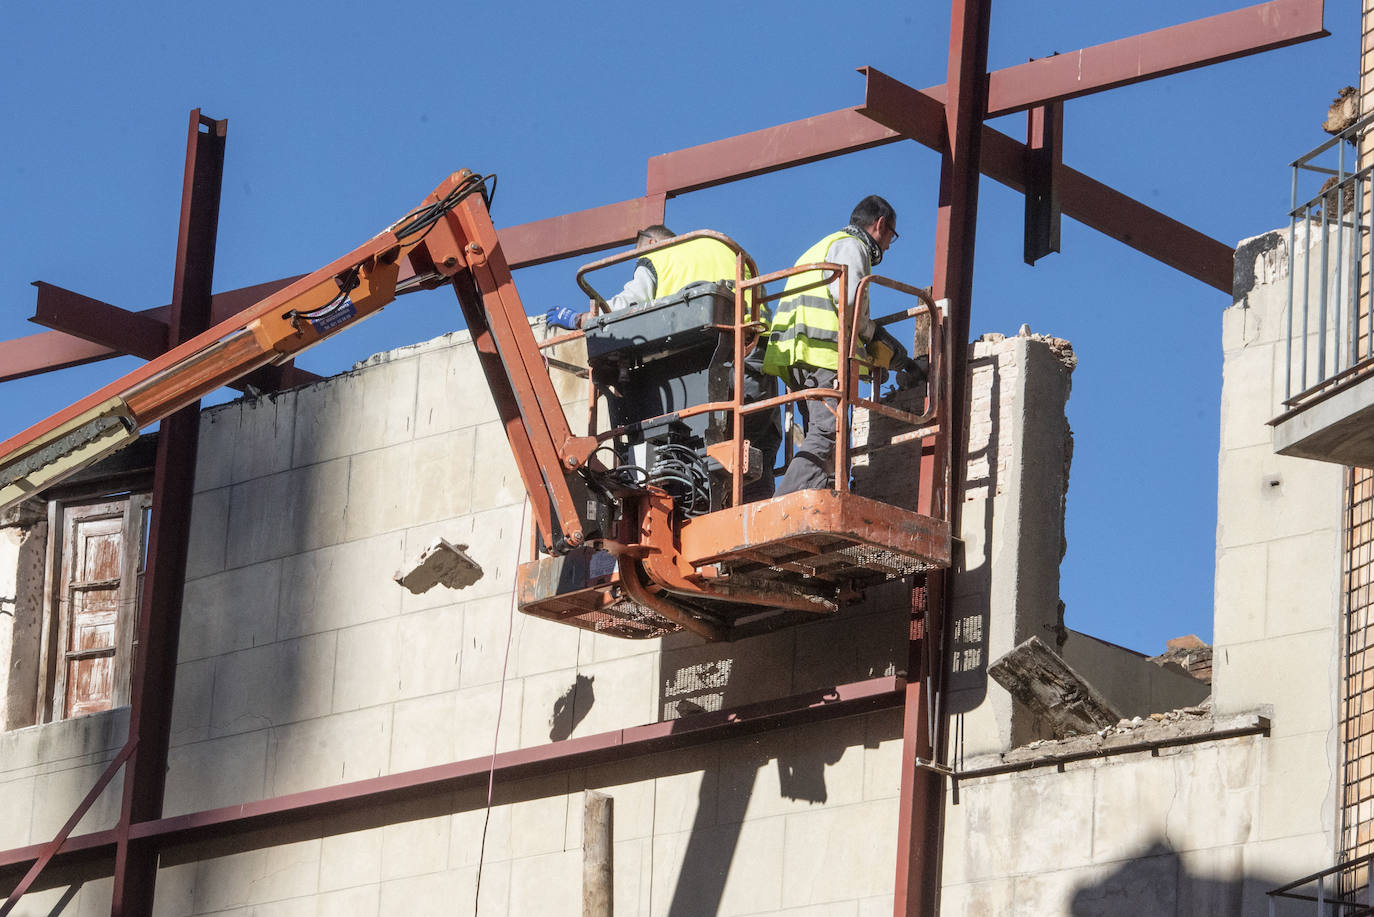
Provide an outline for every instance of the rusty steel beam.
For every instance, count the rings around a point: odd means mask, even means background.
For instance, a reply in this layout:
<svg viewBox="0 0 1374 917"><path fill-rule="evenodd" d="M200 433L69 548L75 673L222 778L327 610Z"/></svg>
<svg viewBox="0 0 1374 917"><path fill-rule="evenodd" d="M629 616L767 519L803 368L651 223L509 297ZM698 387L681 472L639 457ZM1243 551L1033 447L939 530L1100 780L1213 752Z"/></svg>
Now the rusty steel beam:
<svg viewBox="0 0 1374 917"><path fill-rule="evenodd" d="M1323 0L1274 0L1249 7L998 70L989 75L988 118L1024 111L1054 101L1062 101L1279 48L1330 35L1323 27ZM937 98L943 97L943 87L933 87L924 91Z"/></svg>
<svg viewBox="0 0 1374 917"><path fill-rule="evenodd" d="M628 244L634 241L638 232L646 226L663 223L665 218L665 201L662 195L650 194L642 197L501 229L497 232L511 269L536 265Z"/></svg>
<svg viewBox="0 0 1374 917"><path fill-rule="evenodd" d="M859 116L855 109L843 109L652 157L647 161L647 194L673 196L874 147L902 139L901 135Z"/></svg>
<svg viewBox="0 0 1374 917"><path fill-rule="evenodd" d="M947 426L953 469L964 468L964 415L982 149L987 101L987 60L991 0L952 0L947 77L948 102L939 105L943 132L938 206L936 215L932 297L948 305L950 349L947 412L941 431ZM944 617L944 570L928 574L926 593L919 609L913 596L906 665L909 680L905 690L894 901L894 917L934 917L939 913L944 804L942 778L917 763L944 755L935 735L943 718L940 706L941 657L930 653L931 642L939 639ZM951 532L959 532L960 500L950 501Z"/></svg>
<svg viewBox="0 0 1374 917"><path fill-rule="evenodd" d="M1233 252L1232 248L1061 163L1055 166L1054 179L1062 213L1227 294L1232 290ZM864 106L859 109L863 114L929 147L944 121L944 107L939 101L872 68L865 68L869 83ZM1024 194L1029 182L1028 148L1022 143L985 125L982 129L980 170L985 175Z"/></svg>
<svg viewBox="0 0 1374 917"><path fill-rule="evenodd" d="M1169 217L1131 197L1069 167L1057 163L1054 176L1063 213L1096 230L1230 296L1233 288L1234 252L1232 247Z"/></svg>
<svg viewBox="0 0 1374 917"><path fill-rule="evenodd" d="M196 400L163 421L159 432L152 493L146 565L137 627L138 651L133 660L129 741L137 747L125 765L121 813L117 828L111 917L152 914L156 883L158 854L156 846L131 836L132 825L161 817L169 748L179 633L187 561L201 410ZM227 121L210 119L195 108L190 114L172 302L167 324L168 347L177 347L212 325L212 287Z"/></svg>
<svg viewBox="0 0 1374 917"><path fill-rule="evenodd" d="M1027 187L1025 191L1023 257L1026 264L1033 265L1040 258L1060 251L1061 231L1061 211L1054 181L1056 168L1061 164L1063 119L1063 105L1061 101L1027 110Z"/></svg>
<svg viewBox="0 0 1374 917"><path fill-rule="evenodd" d="M146 330L132 332L101 327L101 315L132 315L140 327L147 329L144 319L161 324L164 342L166 319L171 307L167 305L138 311L125 310L38 280L39 302L33 321L56 330L0 342L0 382L131 354L149 359L159 356L165 349L149 354L119 349L119 344L143 341L149 336ZM217 324L297 280L298 276L263 283L215 294L212 300L212 318ZM303 381L317 381L320 377L296 369ZM94 305L90 311L82 307L83 301ZM106 338L117 335L118 345Z"/></svg>
<svg viewBox="0 0 1374 917"><path fill-rule="evenodd" d="M1323 0L1271 0L1248 8L999 70L989 75L987 118L1013 113L1058 99L1073 98L1329 35L1322 27ZM648 193L672 196L877 146L900 139L900 133L865 124L852 116L861 109L844 109L652 157L648 165ZM920 90L942 107L946 94L945 83ZM942 152L943 137L937 132L914 140Z"/></svg>
<svg viewBox="0 0 1374 917"><path fill-rule="evenodd" d="M1062 163L1055 163L1053 181L1062 213L1142 253L1229 295L1232 291L1234 251L1232 247L1166 215ZM1025 145L993 129L983 127L983 173L1009 187L1024 193L1028 185L1027 150Z"/></svg>
<svg viewBox="0 0 1374 917"><path fill-rule="evenodd" d="M133 312L38 280L33 284L38 290L33 322L65 333L89 342L107 346L120 353L142 356L162 354L167 348L167 324L164 318L152 316L149 312Z"/></svg>
<svg viewBox="0 0 1374 917"><path fill-rule="evenodd" d="M93 343L60 332L45 332L12 339L0 343L0 382L8 381L121 356L119 352L107 346Z"/></svg>
<svg viewBox="0 0 1374 917"><path fill-rule="evenodd" d="M314 836L358 830L356 817L333 825L328 820L418 799L433 799L469 787L486 787L489 769L499 784L657 753L669 752L758 733L889 709L902 702L903 679L887 676L714 712L622 729L440 765L241 804L132 824L129 835L161 851L200 841L238 839L244 851L283 842L263 829L297 830ZM111 829L71 837L53 860L53 868L85 867L89 878L109 875L118 831ZM43 852L43 844L0 851L0 891L11 883Z"/></svg>

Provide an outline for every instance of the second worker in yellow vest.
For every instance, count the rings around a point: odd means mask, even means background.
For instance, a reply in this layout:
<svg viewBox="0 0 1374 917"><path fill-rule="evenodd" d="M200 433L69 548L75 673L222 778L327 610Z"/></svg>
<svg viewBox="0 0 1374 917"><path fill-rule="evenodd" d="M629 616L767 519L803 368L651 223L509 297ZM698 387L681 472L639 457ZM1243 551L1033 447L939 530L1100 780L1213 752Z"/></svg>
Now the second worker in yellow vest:
<svg viewBox="0 0 1374 917"><path fill-rule="evenodd" d="M700 238L681 244L650 251L636 261L634 273L620 292L605 301L612 312L673 295L691 283L734 281L736 266L735 253L726 245L712 238ZM563 308L547 310L545 317L548 325L570 329L581 329L592 313ZM643 250L676 236L664 225L653 225L640 230L636 239L636 250Z"/></svg>
<svg viewBox="0 0 1374 917"><path fill-rule="evenodd" d="M650 249L636 261L633 275L620 292L605 301L613 312L674 295L690 284L701 282L734 282L736 270L736 253L725 244L713 238L699 238L681 244L658 248L649 248L676 235L664 225L653 225L640 230L636 239L636 249ZM745 485L744 500L750 502L772 496L774 488L773 472L781 440L780 412L774 410L746 415L744 430L745 438L762 453L763 472L759 478ZM747 403L775 397L777 383L762 370L763 346L761 341L746 358L743 400ZM550 309L546 314L546 323L559 327L581 329L591 313L561 309Z"/></svg>
<svg viewBox="0 0 1374 917"><path fill-rule="evenodd" d="M836 387L839 365L840 280L802 292L792 292L821 278L818 272L806 272L790 277L771 320L769 343L764 357L763 370L782 379L792 391ZM897 237L895 208L880 196L870 194L855 206L845 229L827 235L801 255L796 264L831 262L847 266L847 302L858 311L858 337L866 346L877 331L869 316L867 300L854 304L859 280L868 275ZM798 401L806 433L775 490L780 495L806 489L825 489L833 485L836 421L834 399Z"/></svg>

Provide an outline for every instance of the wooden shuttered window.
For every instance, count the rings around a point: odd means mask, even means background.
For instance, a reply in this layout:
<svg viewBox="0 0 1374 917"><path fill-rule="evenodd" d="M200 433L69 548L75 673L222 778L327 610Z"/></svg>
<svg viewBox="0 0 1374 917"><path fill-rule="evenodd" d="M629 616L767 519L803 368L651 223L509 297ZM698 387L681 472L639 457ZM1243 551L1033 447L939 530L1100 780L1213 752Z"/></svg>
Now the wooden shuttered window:
<svg viewBox="0 0 1374 917"><path fill-rule="evenodd" d="M48 718L60 719L104 710L127 703L133 658L133 640L140 601L146 545L147 494L133 494L80 502L55 502L50 509L50 533L59 534L50 546L51 565L47 656L50 690L47 694Z"/></svg>

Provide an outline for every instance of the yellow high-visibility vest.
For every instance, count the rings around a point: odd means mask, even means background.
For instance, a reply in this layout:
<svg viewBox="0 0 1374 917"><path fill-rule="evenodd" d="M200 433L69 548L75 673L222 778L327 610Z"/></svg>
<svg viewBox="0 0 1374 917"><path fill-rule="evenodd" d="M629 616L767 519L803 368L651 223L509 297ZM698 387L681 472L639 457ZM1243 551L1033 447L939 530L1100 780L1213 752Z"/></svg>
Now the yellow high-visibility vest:
<svg viewBox="0 0 1374 917"><path fill-rule="evenodd" d="M839 314L837 304L828 283L802 292L789 295L789 291L820 281L824 275L818 271L807 271L790 277L770 323L770 336L763 367L766 372L782 377L792 365L801 364L838 371ZM844 231L838 231L826 236L801 255L796 264L824 262L830 245L850 235Z"/></svg>
<svg viewBox="0 0 1374 917"><path fill-rule="evenodd" d="M698 238L682 244L648 252L639 260L649 262L656 275L656 285L653 298L658 299L673 295L689 284L698 281L733 282L736 274L736 255L727 245L713 238Z"/></svg>

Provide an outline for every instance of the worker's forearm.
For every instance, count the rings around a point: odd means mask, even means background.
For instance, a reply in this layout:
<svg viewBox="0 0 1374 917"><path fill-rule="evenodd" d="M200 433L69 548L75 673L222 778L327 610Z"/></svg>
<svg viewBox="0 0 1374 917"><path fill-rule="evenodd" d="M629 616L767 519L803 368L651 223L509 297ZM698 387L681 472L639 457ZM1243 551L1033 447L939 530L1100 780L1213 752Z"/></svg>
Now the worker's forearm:
<svg viewBox="0 0 1374 917"><path fill-rule="evenodd" d="M611 311L616 311L651 301L654 297L655 287L655 278L652 269L644 264L638 264L631 278L625 285L621 292L606 301Z"/></svg>
<svg viewBox="0 0 1374 917"><path fill-rule="evenodd" d="M866 345L874 339L878 326L869 318L868 314L867 301L861 305L861 313L859 319L858 332L861 339Z"/></svg>

